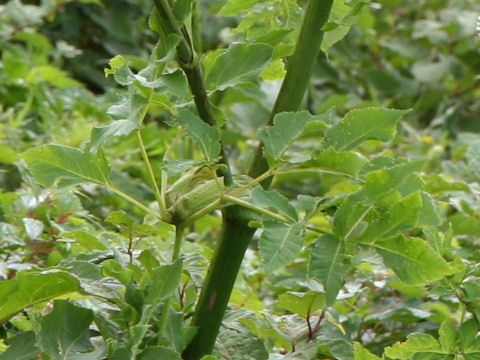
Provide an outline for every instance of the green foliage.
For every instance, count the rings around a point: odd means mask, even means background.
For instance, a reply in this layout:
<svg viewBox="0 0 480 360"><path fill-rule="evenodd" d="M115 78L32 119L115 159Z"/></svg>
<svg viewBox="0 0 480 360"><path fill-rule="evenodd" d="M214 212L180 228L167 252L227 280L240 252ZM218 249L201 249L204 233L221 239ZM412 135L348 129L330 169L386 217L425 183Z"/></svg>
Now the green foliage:
<svg viewBox="0 0 480 360"><path fill-rule="evenodd" d="M190 359L188 344L196 344L198 304L204 304L209 323L223 301L229 304L219 331L207 340L215 345L212 355L195 354L194 359L479 359L480 275L478 264L480 156L479 39L474 30L480 7L475 1L403 1L381 2L335 0L322 33L321 49L307 90L295 85L288 91L303 96L301 111L273 112L283 77L289 73L308 2L291 0L165 1L9 1L0 6L0 360L32 359ZM220 269L216 290L235 286L231 298L220 299L218 292L204 293L225 235L237 241ZM254 179L249 168L258 155L267 167ZM170 9L175 31L170 32L160 4ZM243 260L232 254L251 241L245 235L255 234ZM192 55L189 63L182 62L181 51Z"/></svg>

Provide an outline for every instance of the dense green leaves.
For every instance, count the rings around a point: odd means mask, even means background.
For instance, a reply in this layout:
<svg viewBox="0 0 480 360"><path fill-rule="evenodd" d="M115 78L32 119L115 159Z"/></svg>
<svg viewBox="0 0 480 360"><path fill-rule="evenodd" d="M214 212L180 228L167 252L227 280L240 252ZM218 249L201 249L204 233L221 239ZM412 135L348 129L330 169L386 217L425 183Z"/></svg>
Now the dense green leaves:
<svg viewBox="0 0 480 360"><path fill-rule="evenodd" d="M480 5L473 1L452 1L447 8L441 1L399 1L376 3L365 0L335 0L325 27L313 22L307 37L310 48L299 57L314 68L295 66L301 25L314 1L281 0L167 1L146 1L115 0L114 6L97 0L42 2L9 0L0 6L0 304L0 359L189 359L203 359L343 359L347 360L480 358L478 330L480 286L479 254L480 108L478 101L479 45L475 30ZM233 173L232 185L221 176L220 156ZM287 74L296 74L284 94L277 96ZM311 45L322 38L320 55ZM211 109L217 122L205 116ZM202 342L189 342L201 334ZM296 111L274 113L282 108Z"/></svg>

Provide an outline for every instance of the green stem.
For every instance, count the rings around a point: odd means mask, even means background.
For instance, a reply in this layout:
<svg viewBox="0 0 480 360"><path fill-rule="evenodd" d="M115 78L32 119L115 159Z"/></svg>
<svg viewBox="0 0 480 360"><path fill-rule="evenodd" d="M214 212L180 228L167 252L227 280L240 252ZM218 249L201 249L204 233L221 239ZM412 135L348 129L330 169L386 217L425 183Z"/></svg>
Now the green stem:
<svg viewBox="0 0 480 360"><path fill-rule="evenodd" d="M255 229L249 228L248 223L249 219L242 216L242 210L240 206L230 206L224 211L223 232L210 265L207 277L204 282L191 324L199 329L183 354L185 360L197 360L212 351L240 265ZM318 56L323 35L322 28L328 19L333 0L309 0L306 10L299 38L293 56L288 60L286 76L271 115L270 123L279 111L298 111ZM256 178L267 172L269 168L261 148L258 149L249 172L250 176Z"/></svg>
<svg viewBox="0 0 480 360"><path fill-rule="evenodd" d="M234 196L224 195L223 198L225 200L240 206L251 210L256 212L267 216L273 219L286 224L293 224L293 222L285 217L263 208L258 207L247 202L241 199L233 197ZM324 234L325 232L313 226L308 225L304 227L309 230L320 234Z"/></svg>
<svg viewBox="0 0 480 360"><path fill-rule="evenodd" d="M167 219L165 220L170 220L170 216L167 210L164 198L157 184L157 182L150 162L143 141L140 130L137 130L136 133L139 144L140 149L143 160L146 167L149 178L152 185L156 200L158 204L162 218Z"/></svg>
<svg viewBox="0 0 480 360"><path fill-rule="evenodd" d="M119 189L109 184L105 186L107 187L107 189L111 191L129 202L134 205L141 209L147 213L152 215L162 221L166 221L159 214L145 206L137 200L131 197L127 194L126 194Z"/></svg>
<svg viewBox="0 0 480 360"><path fill-rule="evenodd" d="M188 360L198 360L212 351L236 277L249 242L255 230L247 226L248 219L242 217L242 213L239 207L232 206L225 210L223 220L224 224L222 236L213 256L209 270L191 323L199 328L196 335L182 354L182 358Z"/></svg>
<svg viewBox="0 0 480 360"><path fill-rule="evenodd" d="M172 301L172 296L165 299L163 306L161 317L159 323L158 341L161 342L163 336L165 332L168 321L169 312ZM177 225L175 232L175 239L173 252L172 257L172 264L179 258L184 228Z"/></svg>
<svg viewBox="0 0 480 360"><path fill-rule="evenodd" d="M348 177L354 179L358 181L362 180L350 174L338 171L328 169L324 169L319 167L311 167L309 168L295 168L289 169L275 170L272 175L292 174L306 172L317 172L335 175Z"/></svg>
<svg viewBox="0 0 480 360"><path fill-rule="evenodd" d="M182 37L177 49L177 61L184 72L186 76L189 87L193 95L197 111L200 118L209 125L217 127L217 122L214 115L211 104L208 98L201 71L187 31L185 27L179 27L169 4L168 0L153 0L162 22L162 26L165 33L168 34L174 33ZM226 186L233 184L231 172L224 148L223 142L221 148L220 154L221 162L226 165L226 169L222 167L218 170L220 176L224 176Z"/></svg>
<svg viewBox="0 0 480 360"><path fill-rule="evenodd" d="M286 73L282 86L271 113L270 122L272 125L274 116L280 112L297 111L300 107L320 51L321 44L323 37L323 27L329 16L333 0L309 0L297 43L293 55L287 60ZM249 173L251 177L256 177L267 170L268 166L261 147L258 147ZM265 184L269 186L270 182Z"/></svg>

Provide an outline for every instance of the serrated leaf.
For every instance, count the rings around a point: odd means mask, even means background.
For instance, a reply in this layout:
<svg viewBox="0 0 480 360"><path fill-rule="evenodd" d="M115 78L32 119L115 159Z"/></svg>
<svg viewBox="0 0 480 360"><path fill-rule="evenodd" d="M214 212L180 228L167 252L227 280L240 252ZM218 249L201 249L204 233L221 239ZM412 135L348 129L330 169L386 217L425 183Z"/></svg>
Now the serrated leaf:
<svg viewBox="0 0 480 360"><path fill-rule="evenodd" d="M292 313L298 314L301 317L306 318L325 306L325 294L323 293L312 291L305 293L293 292L289 292L279 295L278 299L277 306Z"/></svg>
<svg viewBox="0 0 480 360"><path fill-rule="evenodd" d="M357 175L366 163L366 159L359 154L354 152L337 152L332 148L328 148L311 160L302 163L302 167L310 167L319 168L327 172L330 171L353 176Z"/></svg>
<svg viewBox="0 0 480 360"><path fill-rule="evenodd" d="M297 200L301 209L305 211L304 219L303 220L304 222L311 218L313 216L314 216L317 209L323 198L319 197L314 197L307 195L297 195Z"/></svg>
<svg viewBox="0 0 480 360"><path fill-rule="evenodd" d="M378 218L368 224L368 227L356 241L369 243L383 238L387 238L393 236L402 231L405 231L415 226L419 216L419 212L422 206L422 200L420 192L417 192L392 204L384 213L379 214Z"/></svg>
<svg viewBox="0 0 480 360"><path fill-rule="evenodd" d="M201 148L206 158L209 162L213 162L219 156L221 147L220 146L220 134L217 128L209 125L204 122L197 116L188 110L182 110L179 114L179 122L187 131L190 136Z"/></svg>
<svg viewBox="0 0 480 360"><path fill-rule="evenodd" d="M26 308L38 303L49 300L58 296L77 291L79 288L79 283L77 278L65 272L52 270L38 273L24 272L18 272L16 278L0 282L0 323L2 323L12 316Z"/></svg>
<svg viewBox="0 0 480 360"><path fill-rule="evenodd" d="M377 242L373 245L376 250L382 257L385 265L393 270L401 280L411 285L423 285L440 279L452 273L452 271L447 262L439 255L422 239L400 235L400 236Z"/></svg>
<svg viewBox="0 0 480 360"><path fill-rule="evenodd" d="M276 115L273 121L273 125L260 130L257 137L263 142L266 153L276 161L280 160L282 156L290 145L301 135L306 125L317 118L306 111L300 112L284 112Z"/></svg>
<svg viewBox="0 0 480 360"><path fill-rule="evenodd" d="M76 148L60 145L54 145L44 145L30 149L22 154L23 159L27 162L30 170L38 183L46 187L52 186L58 180L60 185L74 185L86 182L92 182L107 185L110 171L109 165L105 157L101 154L92 154L84 152Z"/></svg>
<svg viewBox="0 0 480 360"><path fill-rule="evenodd" d="M373 354L363 347L360 343L356 342L354 344L354 360L381 360L379 357Z"/></svg>
<svg viewBox="0 0 480 360"><path fill-rule="evenodd" d="M303 243L303 238L302 234L304 229L304 225L300 223L289 225L268 220L264 222L263 231L259 241L259 251L264 260L263 268L264 267L266 271L274 271L288 264L295 258L302 247Z"/></svg>
<svg viewBox="0 0 480 360"><path fill-rule="evenodd" d="M47 354L56 360L99 360L104 359L106 353L106 349L96 349L90 341L89 328L93 318L93 311L75 305L65 300L56 300L54 304L54 310L43 318L40 323L41 329L39 335L39 345L43 352Z"/></svg>
<svg viewBox="0 0 480 360"><path fill-rule="evenodd" d="M83 86L83 84L69 77L66 72L60 69L50 65L42 65L33 68L28 75L28 79L34 83L38 80L42 80L47 82L56 87L60 88L64 88L76 86Z"/></svg>
<svg viewBox="0 0 480 360"><path fill-rule="evenodd" d="M377 139L383 141L387 141L392 139L395 133L396 126L402 116L410 112L410 110L400 110L380 108L363 108L351 110L345 115L340 122L332 126L326 133L326 141L325 145L327 148L331 146L338 151L351 150L366 140L371 139Z"/></svg>
<svg viewBox="0 0 480 360"><path fill-rule="evenodd" d="M422 182L417 182L412 176L423 168L425 162L419 161L411 161L386 169L378 170L370 172L366 175L364 189L365 194L370 201L374 201L388 193L397 190L404 190L400 193L410 193L421 190Z"/></svg>
<svg viewBox="0 0 480 360"><path fill-rule="evenodd" d="M419 212L418 223L417 221L417 226L438 226L442 224L442 219L437 211L436 207L432 198L428 193L422 191L422 207Z"/></svg>
<svg viewBox="0 0 480 360"><path fill-rule="evenodd" d="M88 152L96 153L101 145L106 141L114 137L126 136L130 134L135 130L139 128L139 124L133 121L124 119L125 120L120 120L114 121L108 125L99 127L93 127L91 133L90 141L88 145Z"/></svg>
<svg viewBox="0 0 480 360"><path fill-rule="evenodd" d="M261 73L266 67L272 55L273 51L272 47L265 44L257 43L245 44L247 43L234 43L222 54L217 58L210 71L206 76L205 82L208 89L211 90L215 89L222 90L242 83L257 82Z"/></svg>
<svg viewBox="0 0 480 360"><path fill-rule="evenodd" d="M164 299L172 295L176 290L180 281L183 267L183 261L179 259L172 264L164 265L156 269L151 276L151 281L147 289L147 293L146 302L150 304L155 304Z"/></svg>
<svg viewBox="0 0 480 360"><path fill-rule="evenodd" d="M364 223L364 219L367 215L374 207L374 205L367 202L362 201L361 193L354 193L346 199L346 200L335 213L334 222L334 227L335 233L340 239L348 240L349 238L359 236L361 232L366 226Z"/></svg>
<svg viewBox="0 0 480 360"><path fill-rule="evenodd" d="M406 360L412 358L415 354L422 353L430 353L439 354L438 359L445 359L440 355L444 353L443 352L440 345L436 339L432 335L417 333L415 333L408 336L406 342L397 343L392 346L385 349L385 353L389 358Z"/></svg>
<svg viewBox="0 0 480 360"><path fill-rule="evenodd" d="M298 221L298 216L296 211L294 207L290 204L288 199L275 190L264 190L260 187L256 187L252 192L251 197L251 203L255 205L260 207L269 209L275 212L283 215L287 218L294 221Z"/></svg>
<svg viewBox="0 0 480 360"><path fill-rule="evenodd" d="M140 125L143 120L142 115L145 108L148 104L148 100L144 97L138 94L134 94L124 98L117 104L110 107L107 112L116 120L105 126L97 126L92 128L89 144L88 142L86 151L96 154L103 143L109 140L113 137L117 137L126 136L130 134L135 130L140 128Z"/></svg>
<svg viewBox="0 0 480 360"><path fill-rule="evenodd" d="M325 288L326 306L330 306L335 302L337 295L343 284L343 278L349 267L345 251L344 242L340 240L332 234L324 234L314 244L311 249L308 271L309 276L317 278L321 281Z"/></svg>

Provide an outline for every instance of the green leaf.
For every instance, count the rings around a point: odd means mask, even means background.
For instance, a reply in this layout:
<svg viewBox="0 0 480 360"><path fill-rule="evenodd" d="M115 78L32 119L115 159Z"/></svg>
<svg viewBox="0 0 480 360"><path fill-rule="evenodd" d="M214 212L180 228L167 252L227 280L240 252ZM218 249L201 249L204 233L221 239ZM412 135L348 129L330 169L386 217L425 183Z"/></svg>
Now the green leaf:
<svg viewBox="0 0 480 360"><path fill-rule="evenodd" d="M93 318L93 313L91 310L77 306L65 300L56 300L54 304L54 310L43 318L40 323L41 327L39 335L39 345L43 352L47 354L56 360L100 360L105 358L107 348L95 348L90 341L89 328Z"/></svg>
<svg viewBox="0 0 480 360"><path fill-rule="evenodd" d="M384 209L384 213L379 214L378 218L368 224L368 226L361 236L355 241L368 243L376 241L383 238L387 238L393 236L402 231L406 231L416 225L419 216L419 212L422 206L422 200L420 192L417 192L409 196L391 204L387 209Z"/></svg>
<svg viewBox="0 0 480 360"><path fill-rule="evenodd" d="M135 222L133 219L128 216L125 212L121 211L112 211L105 219L105 221L113 224L116 225L132 226Z"/></svg>
<svg viewBox="0 0 480 360"><path fill-rule="evenodd" d="M480 173L480 140L479 142L478 140L474 142L469 146L465 155L469 168L475 171Z"/></svg>
<svg viewBox="0 0 480 360"><path fill-rule="evenodd" d="M302 133L306 125L310 122L319 118L306 111L300 112L285 112L275 115L273 122L274 124L260 130L257 137L263 142L267 155L271 156L275 161L279 161L288 148Z"/></svg>
<svg viewBox="0 0 480 360"><path fill-rule="evenodd" d="M262 235L260 236L259 243L259 250L261 255L265 261L263 265L266 271L274 271L290 263L301 249L304 241L302 234L304 229L304 225L300 223L289 225L268 220L264 222Z"/></svg>
<svg viewBox="0 0 480 360"><path fill-rule="evenodd" d="M419 161L407 161L409 162L386 169L373 171L368 173L365 178L364 192L369 201L374 201L378 199L382 196L393 191L397 190L404 195L408 195L421 189L422 185L422 181L416 181L415 174L423 168L425 162Z"/></svg>
<svg viewBox="0 0 480 360"><path fill-rule="evenodd" d="M165 265L158 268L154 271L151 277L151 281L147 288L147 293L146 302L150 304L155 304L164 299L172 295L176 290L180 281L183 267L183 261L179 259L172 264Z"/></svg>
<svg viewBox="0 0 480 360"><path fill-rule="evenodd" d="M139 129L142 119L142 114L146 106L148 106L148 100L139 94L133 94L133 95L123 98L119 104L110 107L107 112L116 120L105 126L101 126L93 127L91 132L90 141L86 148L88 152L96 153L100 147L104 142L109 140L113 137L118 137L130 135L134 130Z"/></svg>
<svg viewBox="0 0 480 360"><path fill-rule="evenodd" d="M65 186L75 185L84 182L92 182L107 185L110 171L109 165L105 157L101 154L95 155L83 152L79 149L61 145L44 145L28 150L22 154L37 182L46 187L52 186L58 180L60 185Z"/></svg>
<svg viewBox="0 0 480 360"><path fill-rule="evenodd" d="M52 298L77 291L79 287L79 282L75 277L67 273L55 270L34 273L30 272L18 272L16 278L0 282L0 323L2 323L12 316L26 308L41 302L51 300Z"/></svg>
<svg viewBox="0 0 480 360"><path fill-rule="evenodd" d="M347 240L353 237L358 237L366 226L364 220L365 218L374 207L374 205L362 200L361 193L354 193L346 199L346 200L335 213L334 222L334 226L335 234L341 239Z"/></svg>
<svg viewBox="0 0 480 360"><path fill-rule="evenodd" d="M371 139L377 139L383 141L387 141L392 139L395 133L396 126L402 116L410 112L410 110L400 110L380 108L373 108L367 108L355 109L348 112L339 123L327 130L326 135L326 141L325 145L327 148L331 146L338 151L351 150L366 140Z"/></svg>
<svg viewBox="0 0 480 360"><path fill-rule="evenodd" d="M0 360L35 360L39 359L39 351L36 346L36 339L34 331L26 331L28 332L23 332L7 340L10 346L5 353L0 353Z"/></svg>
<svg viewBox="0 0 480 360"><path fill-rule="evenodd" d="M287 292L283 294L279 295L278 299L277 306L292 313L298 314L301 318L307 318L318 310L325 307L325 294L323 293L312 291L304 293L296 292Z"/></svg>
<svg viewBox="0 0 480 360"><path fill-rule="evenodd" d="M227 2L226 2L219 12L218 15L223 16L234 16L238 15L239 12L245 11L250 9L258 3L261 1L259 0L232 0Z"/></svg>
<svg viewBox="0 0 480 360"><path fill-rule="evenodd" d="M187 131L190 136L201 148L206 158L209 162L213 162L219 156L221 147L220 146L220 134L217 128L209 125L204 122L197 116L188 110L181 110L179 114L179 122Z"/></svg>
<svg viewBox="0 0 480 360"><path fill-rule="evenodd" d="M340 240L332 234L324 234L312 245L308 269L309 276L317 278L321 281L324 286L326 295L326 306L330 306L335 302L337 295L343 284L343 278L349 268L348 259L345 254L345 249L344 242Z"/></svg>
<svg viewBox="0 0 480 360"><path fill-rule="evenodd" d="M62 238L68 239L72 239L83 246L85 249L92 250L108 250L109 248L107 244L100 238L98 238L94 235L89 232L84 231L80 230L75 231L62 233Z"/></svg>
<svg viewBox="0 0 480 360"><path fill-rule="evenodd" d="M411 237L406 237L402 235L378 242L373 245L377 251L382 257L385 265L393 270L399 277L403 281L411 285L424 285L433 281L439 280L453 272L447 262L440 256L422 239Z"/></svg>
<svg viewBox="0 0 480 360"><path fill-rule="evenodd" d="M194 0L177 0L174 4L173 9L172 9L175 16L175 17L179 23L183 23L187 16L189 16L192 11L193 1Z"/></svg>
<svg viewBox="0 0 480 360"><path fill-rule="evenodd" d="M422 191L422 207L417 215L419 215L418 220L417 226L438 226L442 224L442 219L437 211L436 207L432 198L430 194Z"/></svg>
<svg viewBox="0 0 480 360"><path fill-rule="evenodd" d="M462 323L458 330L459 333L460 347L463 350L470 348L474 346L477 338L478 328L477 321L473 318L472 318Z"/></svg>
<svg viewBox="0 0 480 360"><path fill-rule="evenodd" d="M373 354L363 347L360 343L356 342L354 344L354 360L381 360L380 358Z"/></svg>
<svg viewBox="0 0 480 360"><path fill-rule="evenodd" d="M260 187L256 187L252 192L251 197L251 202L255 205L263 208L267 208L275 212L283 215L289 219L294 221L298 221L298 216L296 211L294 207L290 204L288 199L275 190L264 190Z"/></svg>
<svg viewBox="0 0 480 360"><path fill-rule="evenodd" d="M39 80L47 82L56 87L60 88L64 88L76 86L83 86L83 84L67 76L67 73L53 66L49 65L41 65L33 68L28 76L29 80L35 83Z"/></svg>
<svg viewBox="0 0 480 360"><path fill-rule="evenodd" d="M430 353L439 354L437 359L444 359L444 357L440 355L444 353L443 352L440 345L436 339L430 335L418 333L415 333L408 336L406 342L397 343L392 346L385 349L385 353L389 358L398 359L412 359L415 354L422 353Z"/></svg>
<svg viewBox="0 0 480 360"><path fill-rule="evenodd" d="M139 360L160 360L158 359L167 360L182 360L179 354L169 348L156 346L152 346L147 348L136 358Z"/></svg>
<svg viewBox="0 0 480 360"><path fill-rule="evenodd" d="M450 321L444 321L441 325L439 331L439 341L441 345L443 351L447 353L454 354L456 350L457 340L457 333L455 328Z"/></svg>
<svg viewBox="0 0 480 360"><path fill-rule="evenodd" d="M205 82L208 89L211 90L215 89L222 90L240 84L254 82L258 80L261 73L266 67L272 55L273 49L269 46L265 44L257 43L248 44L244 43L235 43L222 54L216 60L210 71L206 76Z"/></svg>
<svg viewBox="0 0 480 360"><path fill-rule="evenodd" d="M358 153L352 152L337 152L332 148L328 148L315 157L311 160L302 163L302 167L312 167L319 168L326 171L326 172L331 171L353 176L357 175L366 163L366 159Z"/></svg>

